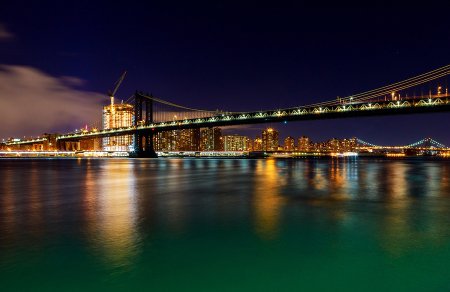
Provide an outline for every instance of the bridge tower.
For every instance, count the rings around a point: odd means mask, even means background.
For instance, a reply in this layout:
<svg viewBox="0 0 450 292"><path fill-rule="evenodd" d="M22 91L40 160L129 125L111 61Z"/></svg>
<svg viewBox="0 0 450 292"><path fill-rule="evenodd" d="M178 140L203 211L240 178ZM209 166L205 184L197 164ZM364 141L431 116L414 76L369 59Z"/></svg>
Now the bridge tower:
<svg viewBox="0 0 450 292"><path fill-rule="evenodd" d="M135 100L135 105L134 109L135 113L134 118L134 126L138 126L143 124L147 125L153 123L153 102L152 95L145 95L136 91L134 98ZM156 158L158 156L154 150L153 139L153 130L146 130L144 131L136 131L134 135L134 153L130 155L134 157ZM145 109L145 117L144 114L144 107Z"/></svg>

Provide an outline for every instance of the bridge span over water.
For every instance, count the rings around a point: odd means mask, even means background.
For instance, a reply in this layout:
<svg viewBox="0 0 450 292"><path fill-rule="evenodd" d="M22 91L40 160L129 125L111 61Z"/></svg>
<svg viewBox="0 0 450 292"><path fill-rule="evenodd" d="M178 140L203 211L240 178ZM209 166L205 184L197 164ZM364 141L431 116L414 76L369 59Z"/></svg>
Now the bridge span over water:
<svg viewBox="0 0 450 292"><path fill-rule="evenodd" d="M308 105L279 109L243 112L215 111L200 110L174 104L141 92L137 92L133 95L134 113L133 126L100 130L94 128L86 130L59 135L56 139L58 143L88 139L128 135L134 135L135 141L134 155L140 157L152 157L156 156L153 146L153 135L158 132L180 129L202 128L263 123L276 123L281 122L375 116L444 112L450 111L450 96L446 88L444 92L440 85L436 92L417 96L413 94L408 96L407 90L415 87L446 76L450 73L450 64L443 67L406 80L365 92L347 97ZM43 138L9 142L9 145L16 145L40 142ZM162 111L157 105L166 106ZM177 107L178 113L172 110ZM167 111L167 107L173 107Z"/></svg>

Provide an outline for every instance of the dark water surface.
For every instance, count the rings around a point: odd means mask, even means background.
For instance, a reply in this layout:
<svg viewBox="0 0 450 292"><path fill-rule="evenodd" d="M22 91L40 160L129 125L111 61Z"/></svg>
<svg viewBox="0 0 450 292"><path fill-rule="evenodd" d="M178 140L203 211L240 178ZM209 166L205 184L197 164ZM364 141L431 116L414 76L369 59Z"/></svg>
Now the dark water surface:
<svg viewBox="0 0 450 292"><path fill-rule="evenodd" d="M0 159L0 291L283 291L316 290L341 291L450 291L450 161L442 160L406 159L395 160L355 159L257 160L219 159Z"/></svg>

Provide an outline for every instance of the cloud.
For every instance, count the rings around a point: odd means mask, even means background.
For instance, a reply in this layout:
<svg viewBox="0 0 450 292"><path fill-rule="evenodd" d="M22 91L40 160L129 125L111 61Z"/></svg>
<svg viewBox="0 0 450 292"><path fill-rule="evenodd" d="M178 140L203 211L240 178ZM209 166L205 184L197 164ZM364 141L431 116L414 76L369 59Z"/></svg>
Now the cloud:
<svg viewBox="0 0 450 292"><path fill-rule="evenodd" d="M9 31L6 28L1 22L0 25L0 41L4 40L8 40L14 38L14 35Z"/></svg>
<svg viewBox="0 0 450 292"><path fill-rule="evenodd" d="M84 91L78 88L84 81L74 77L54 77L32 67L22 66L0 65L0 138L28 136L36 136L46 132L63 132L70 131L77 127L101 120L102 102L107 101L104 95L94 92Z"/></svg>

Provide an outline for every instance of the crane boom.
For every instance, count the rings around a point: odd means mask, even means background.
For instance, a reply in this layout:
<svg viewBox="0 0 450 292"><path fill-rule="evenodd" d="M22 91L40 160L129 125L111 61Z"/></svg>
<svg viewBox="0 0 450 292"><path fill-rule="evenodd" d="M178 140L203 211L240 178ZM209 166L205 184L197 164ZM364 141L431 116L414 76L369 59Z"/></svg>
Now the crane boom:
<svg viewBox="0 0 450 292"><path fill-rule="evenodd" d="M114 97L116 93L124 79L127 73L127 71L125 70L117 81L116 81L114 89L110 94L110 96Z"/></svg>
<svg viewBox="0 0 450 292"><path fill-rule="evenodd" d="M111 101L110 109L111 113L110 120L110 128L115 128L116 126L116 119L114 101L114 96L124 79L127 73L127 71L125 70L120 77L116 82L113 92L109 91L108 95L110 96L110 103Z"/></svg>

